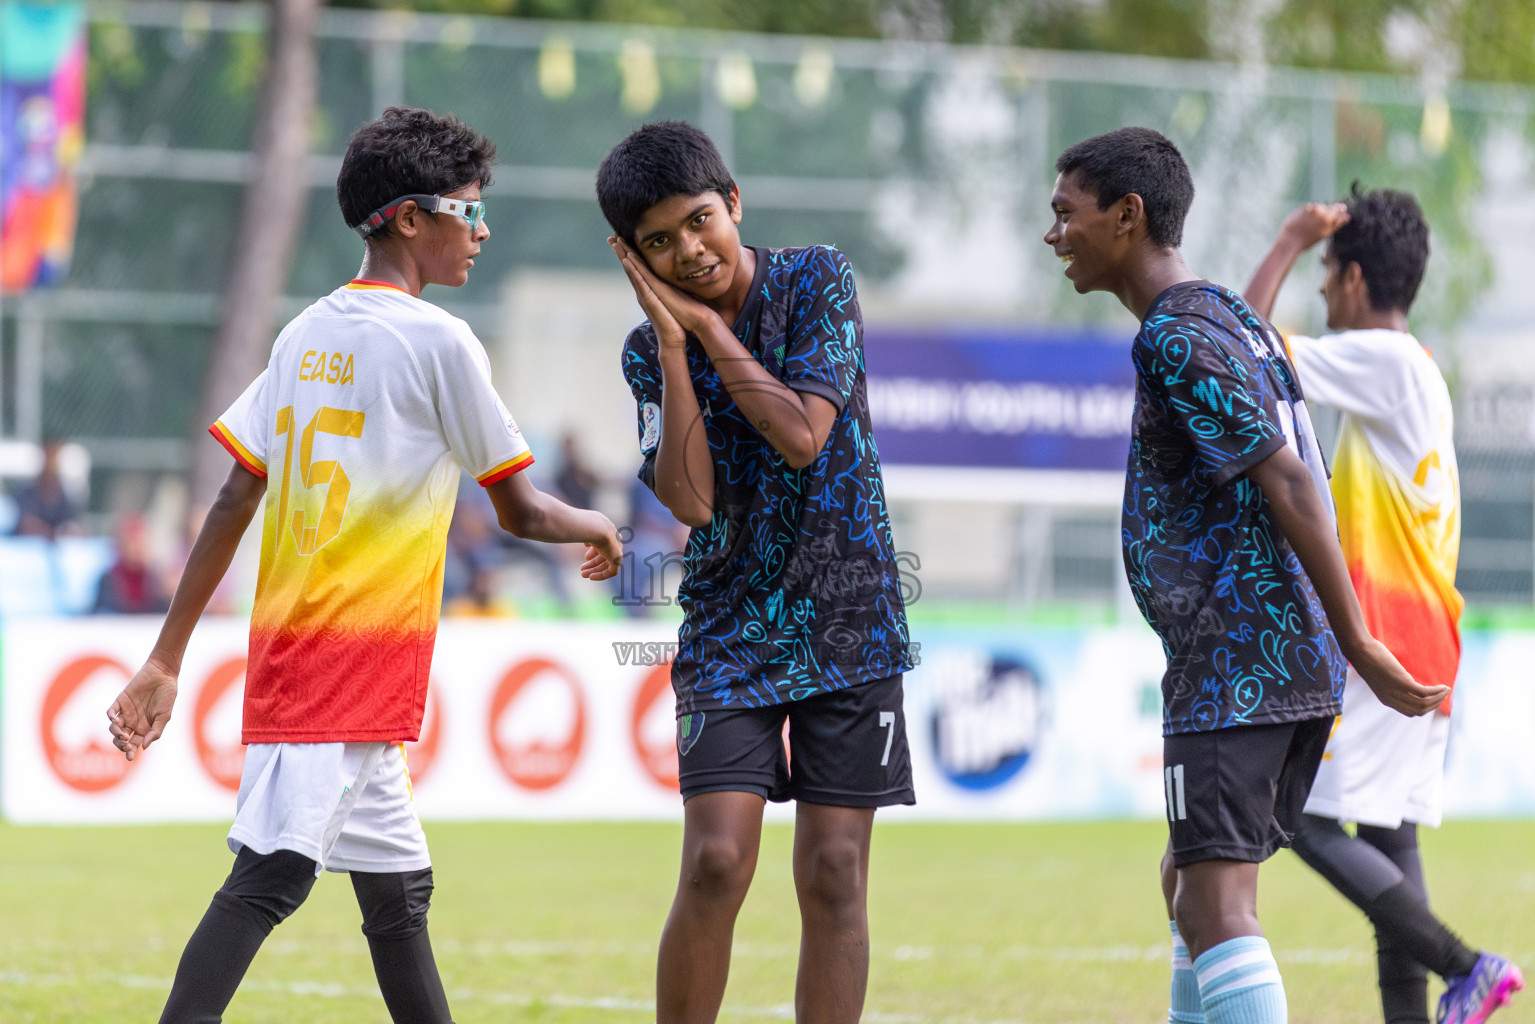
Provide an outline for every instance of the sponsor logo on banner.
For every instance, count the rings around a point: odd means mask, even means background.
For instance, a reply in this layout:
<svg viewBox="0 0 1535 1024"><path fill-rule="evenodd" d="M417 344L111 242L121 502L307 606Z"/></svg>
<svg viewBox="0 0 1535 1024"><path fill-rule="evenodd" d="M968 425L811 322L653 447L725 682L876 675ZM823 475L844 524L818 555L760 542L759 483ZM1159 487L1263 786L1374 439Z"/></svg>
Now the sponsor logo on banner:
<svg viewBox="0 0 1535 1024"><path fill-rule="evenodd" d="M488 724L490 744L499 767L514 784L528 790L543 791L558 785L569 776L583 752L586 724L585 699L580 681L569 668L546 658L533 658L516 664L503 676L492 697Z"/></svg>
<svg viewBox="0 0 1535 1024"><path fill-rule="evenodd" d="M689 750L697 738L697 733L691 733L691 742L682 738L675 712L675 696L671 683L671 666L663 663L646 674L637 690L631 714L631 736L636 754L647 776L662 787L674 792L679 790L678 748L685 741ZM695 713L696 725L701 731L704 715Z"/></svg>
<svg viewBox="0 0 1535 1024"><path fill-rule="evenodd" d="M404 750L408 772L412 788L419 786L429 773L441 740L443 728L443 718L437 681L431 680L429 686L421 733L418 741L404 743Z"/></svg>
<svg viewBox="0 0 1535 1024"><path fill-rule="evenodd" d="M199 761L212 779L227 790L238 792L246 749L241 740L243 693L247 659L243 655L222 661L206 677L194 706L193 737Z"/></svg>
<svg viewBox="0 0 1535 1024"><path fill-rule="evenodd" d="M1006 783L1023 769L1035 749L1044 719L1044 699L1041 685L1034 668L1020 660L971 648L959 648L945 652L930 663L936 683L931 725L935 757L943 774L962 789L987 790Z"/></svg>
<svg viewBox="0 0 1535 1024"><path fill-rule="evenodd" d="M121 784L131 765L110 742L104 712L132 675L130 671L119 659L94 654L78 657L61 668L52 679L44 697L40 719L41 738L47 761L54 774L67 786L86 793L100 793Z"/></svg>

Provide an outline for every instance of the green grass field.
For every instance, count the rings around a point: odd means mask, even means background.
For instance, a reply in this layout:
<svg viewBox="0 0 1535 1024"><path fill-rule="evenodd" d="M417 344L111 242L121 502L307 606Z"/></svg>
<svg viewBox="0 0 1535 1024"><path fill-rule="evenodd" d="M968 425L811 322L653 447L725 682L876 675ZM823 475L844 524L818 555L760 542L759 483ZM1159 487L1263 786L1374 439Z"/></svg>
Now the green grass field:
<svg viewBox="0 0 1535 1024"><path fill-rule="evenodd" d="M1168 944L1155 876L1164 827L1154 822L1017 826L890 826L877 829L872 870L872 969L866 1019L870 1024L1156 1022L1165 1014ZM438 884L431 923L440 962L459 1024L538 1021L649 1024L655 942L673 890L681 830L657 825L429 824ZM0 827L0 1022L116 1022L156 1020L180 951L229 864L220 827L60 828ZM327 874L300 913L273 933L226 1017L229 1022L385 1023L349 883ZM1265 867L1260 910L1285 975L1293 1022L1367 1022L1376 1019L1372 944L1363 919L1286 851ZM1469 942L1499 950L1535 968L1535 822L1453 822L1424 841L1436 904ZM789 871L789 829L768 828L759 873L737 928L734 965L722 1021L789 1020L798 928ZM1534 991L1495 1018L1496 1024L1535 1023Z"/></svg>

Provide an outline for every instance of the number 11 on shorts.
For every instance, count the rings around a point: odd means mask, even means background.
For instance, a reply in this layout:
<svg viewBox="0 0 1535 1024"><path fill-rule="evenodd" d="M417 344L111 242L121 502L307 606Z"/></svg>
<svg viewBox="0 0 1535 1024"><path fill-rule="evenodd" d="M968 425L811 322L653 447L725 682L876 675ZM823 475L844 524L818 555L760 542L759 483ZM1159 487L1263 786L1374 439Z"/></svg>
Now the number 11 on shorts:
<svg viewBox="0 0 1535 1024"><path fill-rule="evenodd" d="M1186 820L1187 818L1183 763L1164 767L1164 784L1169 821Z"/></svg>

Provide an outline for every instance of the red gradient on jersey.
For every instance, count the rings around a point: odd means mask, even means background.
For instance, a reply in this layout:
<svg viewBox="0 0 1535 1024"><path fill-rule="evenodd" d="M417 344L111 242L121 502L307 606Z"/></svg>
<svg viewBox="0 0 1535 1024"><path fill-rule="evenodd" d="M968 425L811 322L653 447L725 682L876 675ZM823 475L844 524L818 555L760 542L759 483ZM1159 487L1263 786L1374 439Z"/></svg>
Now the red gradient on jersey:
<svg viewBox="0 0 1535 1024"><path fill-rule="evenodd" d="M436 626L427 631L385 630L363 633L334 628L309 631L263 628L253 622L250 636L249 665L245 690L242 739L245 744L271 742L415 742L421 735Z"/></svg>

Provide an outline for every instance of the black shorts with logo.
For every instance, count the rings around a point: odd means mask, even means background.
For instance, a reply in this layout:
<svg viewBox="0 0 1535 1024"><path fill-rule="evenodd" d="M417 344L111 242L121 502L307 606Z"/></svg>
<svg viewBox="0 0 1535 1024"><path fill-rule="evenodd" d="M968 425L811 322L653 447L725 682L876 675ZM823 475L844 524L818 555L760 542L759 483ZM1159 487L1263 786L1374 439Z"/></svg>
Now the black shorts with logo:
<svg viewBox="0 0 1535 1024"><path fill-rule="evenodd" d="M718 791L747 791L777 802L793 799L810 803L850 807L876 807L915 803L903 705L901 674L854 687L822 693L803 700L760 708L731 708L680 715L677 721L680 784L684 800L703 793Z"/></svg>
<svg viewBox="0 0 1535 1024"><path fill-rule="evenodd" d="M1223 859L1261 863L1287 844L1304 807L1335 719L1331 716L1290 723L1231 727L1205 732L1180 734L1164 737L1164 788L1174 865L1181 868L1202 861Z"/></svg>

